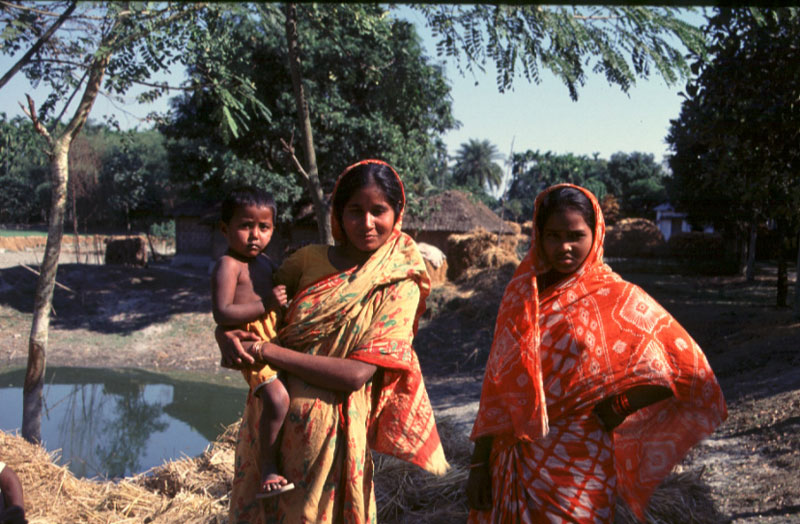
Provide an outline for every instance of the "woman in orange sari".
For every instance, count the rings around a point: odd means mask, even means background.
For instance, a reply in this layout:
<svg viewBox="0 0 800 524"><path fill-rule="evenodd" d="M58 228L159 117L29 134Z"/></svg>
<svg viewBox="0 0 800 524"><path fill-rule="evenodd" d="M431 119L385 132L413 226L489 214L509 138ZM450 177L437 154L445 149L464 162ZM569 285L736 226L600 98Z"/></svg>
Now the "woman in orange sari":
<svg viewBox="0 0 800 524"><path fill-rule="evenodd" d="M604 220L597 199L586 189L564 183L547 189L535 201L531 248L508 285L501 304L483 384L479 410L471 436L475 443L467 489L471 522L612 523L618 496L642 519L651 493L693 445L709 434L728 416L722 393L702 351L676 320L642 289L624 280L603 263Z"/></svg>
<svg viewBox="0 0 800 524"><path fill-rule="evenodd" d="M377 522L370 449L404 459L438 475L448 469L415 353L411 345L430 287L425 266L414 240L400 231L405 197L399 177L387 163L368 159L347 168L337 181L333 194L332 223L336 246L316 245L303 247L287 259L275 275L275 283L286 285L291 301L279 333L280 345L256 341L247 332L216 332L225 367L241 367L253 362L265 362L284 371L291 405L283 426L280 448L281 472L295 485L295 489L265 501L255 499L259 483L258 437L259 404L248 397L237 444L230 514L232 523Z"/></svg>

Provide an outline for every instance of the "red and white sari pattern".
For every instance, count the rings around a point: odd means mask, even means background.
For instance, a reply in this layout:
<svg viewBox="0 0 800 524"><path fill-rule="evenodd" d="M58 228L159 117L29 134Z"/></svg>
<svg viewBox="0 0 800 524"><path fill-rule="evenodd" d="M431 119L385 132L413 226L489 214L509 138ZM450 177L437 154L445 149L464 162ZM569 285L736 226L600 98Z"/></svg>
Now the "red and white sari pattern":
<svg viewBox="0 0 800 524"><path fill-rule="evenodd" d="M602 262L602 245L605 229L599 205L592 194L581 188L593 203L597 218L593 248L583 265L574 274L539 293L535 276L549 270L538 247L535 223L531 249L506 290L496 324L495 336L483 384L481 403L471 438L495 435L491 462L494 508L491 513L472 512L472 522L508 522L507 515L518 515L511 521L554 522L612 522L616 495L623 497L637 515L642 518L650 495L692 445L711 433L727 416L724 399L709 364L697 344L666 310L640 288L623 280ZM580 467L601 457L593 424L603 432L592 410L599 400L643 384L667 386L675 396L634 413L610 434L611 452L589 472ZM522 455L534 458L511 467L512 457ZM568 440L570 453L559 453L558 440ZM576 423L584 430L564 433ZM550 484L543 478L558 479ZM599 489L585 490L588 484Z"/></svg>

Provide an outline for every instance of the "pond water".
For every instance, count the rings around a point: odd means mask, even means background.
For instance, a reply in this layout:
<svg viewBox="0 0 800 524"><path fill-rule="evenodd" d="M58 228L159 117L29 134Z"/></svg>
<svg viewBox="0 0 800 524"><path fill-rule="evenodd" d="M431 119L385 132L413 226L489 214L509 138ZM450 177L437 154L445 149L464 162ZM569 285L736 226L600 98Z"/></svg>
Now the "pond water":
<svg viewBox="0 0 800 524"><path fill-rule="evenodd" d="M168 460L197 455L222 432L223 428L241 417L246 391L232 378L185 373L165 375L139 370L116 370L89 368L54 368L47 370L44 391L45 396L41 431L43 443L49 451L59 450L59 464L66 464L77 477L117 478L143 472ZM22 417L22 389L25 369L0 373L0 429L8 432L20 429Z"/></svg>

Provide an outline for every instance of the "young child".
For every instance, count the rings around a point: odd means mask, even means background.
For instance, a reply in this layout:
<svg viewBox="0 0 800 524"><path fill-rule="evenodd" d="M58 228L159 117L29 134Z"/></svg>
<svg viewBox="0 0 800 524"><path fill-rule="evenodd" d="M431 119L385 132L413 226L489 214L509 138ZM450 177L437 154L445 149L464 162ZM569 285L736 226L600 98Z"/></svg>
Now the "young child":
<svg viewBox="0 0 800 524"><path fill-rule="evenodd" d="M212 304L214 318L218 325L228 328L241 328L256 334L263 340L271 341L277 337L276 327L281 308L287 301L285 286L273 286L272 275L275 267L268 257L262 254L273 234L276 209L275 201L269 193L253 187L242 187L231 192L222 203L220 227L228 242L228 250L218 261L212 273ZM250 386L250 393L261 402L260 428L261 484L257 498L270 497L295 488L279 472L277 466L278 437L289 406L289 397L284 385L273 368L264 366L241 371Z"/></svg>

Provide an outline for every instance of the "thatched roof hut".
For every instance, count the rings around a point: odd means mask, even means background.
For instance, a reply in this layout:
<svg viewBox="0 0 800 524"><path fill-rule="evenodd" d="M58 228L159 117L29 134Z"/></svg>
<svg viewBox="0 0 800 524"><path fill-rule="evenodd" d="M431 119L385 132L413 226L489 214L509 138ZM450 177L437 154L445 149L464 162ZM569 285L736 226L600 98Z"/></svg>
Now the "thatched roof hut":
<svg viewBox="0 0 800 524"><path fill-rule="evenodd" d="M480 228L491 233L514 235L515 233L502 219L484 204L478 201L473 201L468 194L457 190L449 190L427 200L419 216L415 216L409 209L404 219L403 230L419 242L424 242L436 246L447 254L447 238L452 234L465 234Z"/></svg>

